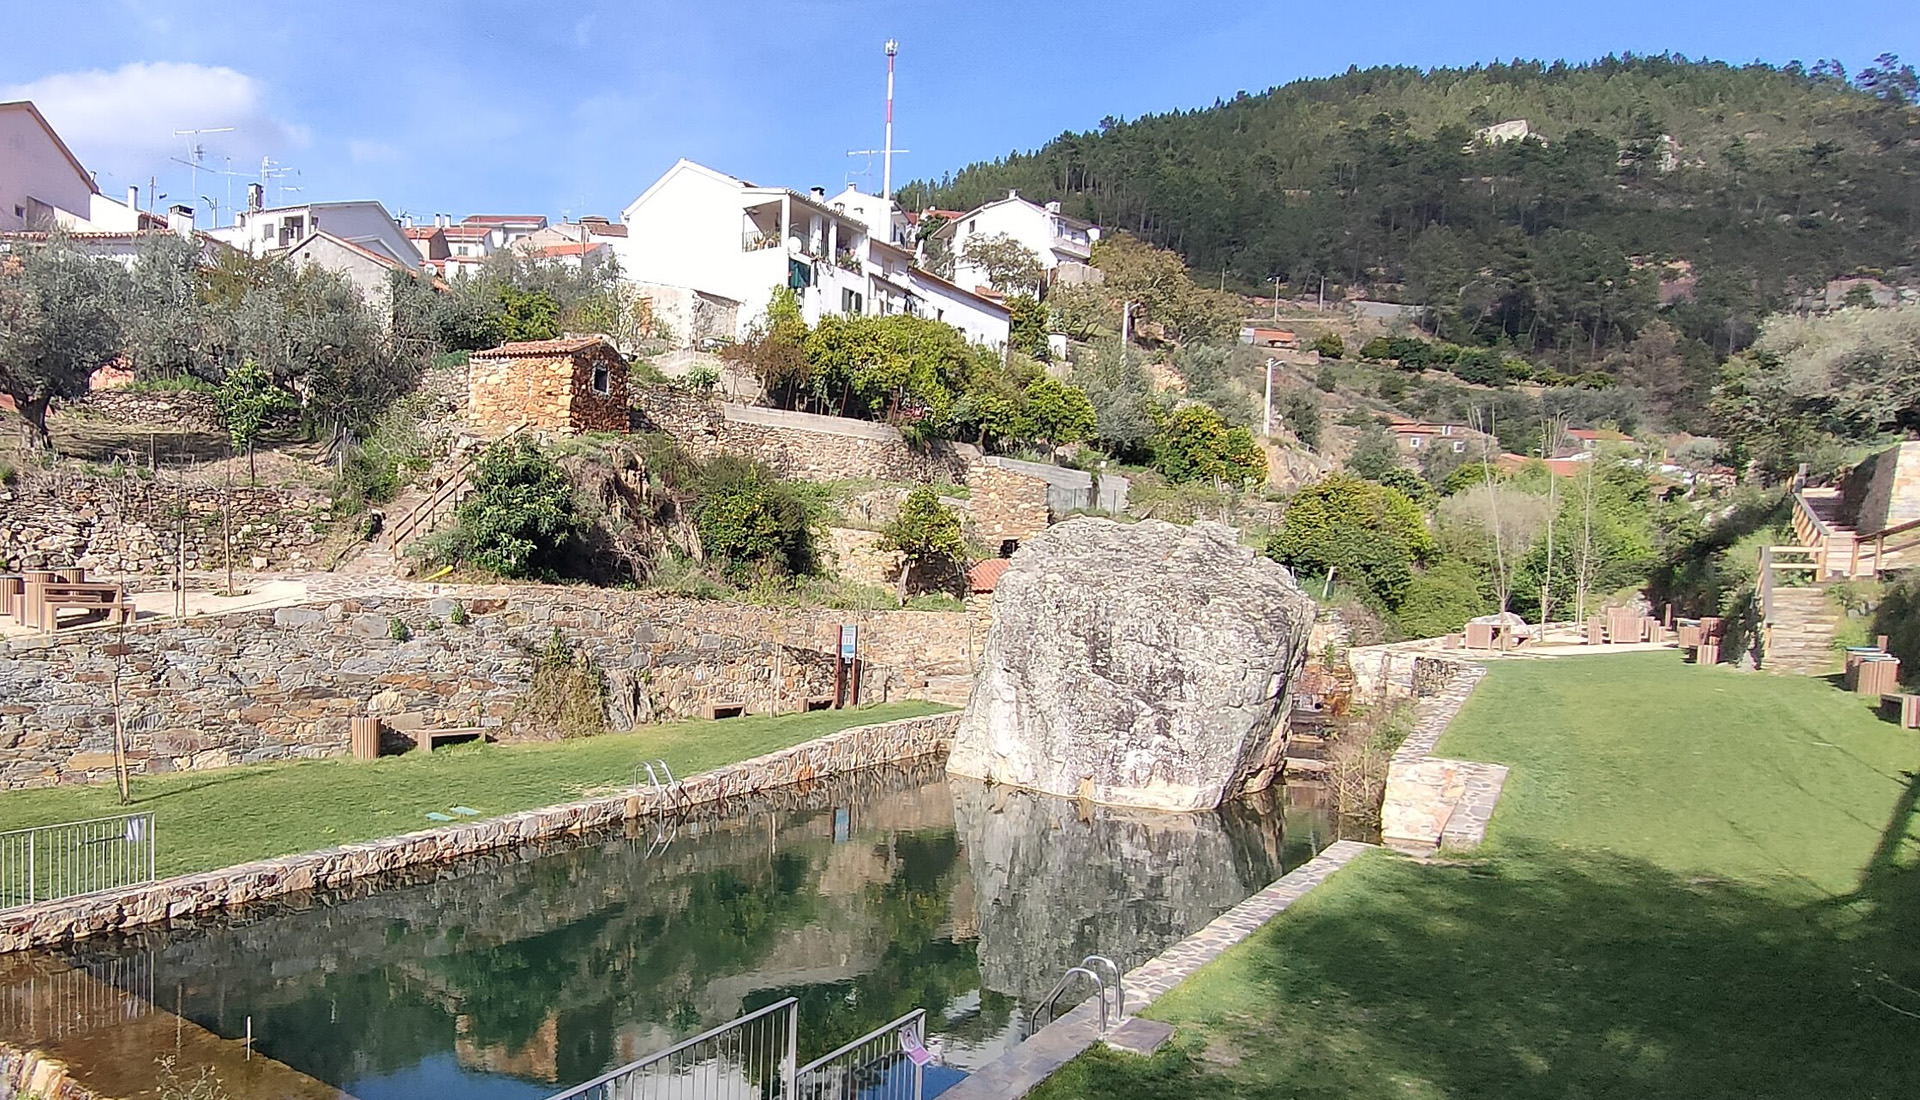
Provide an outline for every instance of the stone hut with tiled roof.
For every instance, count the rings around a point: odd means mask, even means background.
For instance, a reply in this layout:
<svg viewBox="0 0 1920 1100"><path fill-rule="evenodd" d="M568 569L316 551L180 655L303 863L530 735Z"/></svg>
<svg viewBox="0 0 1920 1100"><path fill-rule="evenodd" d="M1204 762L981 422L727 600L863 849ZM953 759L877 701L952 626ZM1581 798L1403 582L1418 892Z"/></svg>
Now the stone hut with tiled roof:
<svg viewBox="0 0 1920 1100"><path fill-rule="evenodd" d="M592 337L510 343L472 355L469 366L468 418L480 434L499 435L525 422L530 429L558 434L628 431L628 363L605 337Z"/></svg>

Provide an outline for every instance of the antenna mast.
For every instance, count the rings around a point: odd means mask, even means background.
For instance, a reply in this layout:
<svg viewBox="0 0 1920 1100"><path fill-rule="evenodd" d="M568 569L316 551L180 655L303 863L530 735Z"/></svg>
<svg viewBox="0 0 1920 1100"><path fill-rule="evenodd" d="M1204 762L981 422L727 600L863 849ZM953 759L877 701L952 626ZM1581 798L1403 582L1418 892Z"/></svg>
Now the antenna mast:
<svg viewBox="0 0 1920 1100"><path fill-rule="evenodd" d="M891 160L893 153L894 60L898 47L897 41L889 38L884 45L887 58L887 94L884 147L883 152L883 180L881 197L888 200L891 196Z"/></svg>

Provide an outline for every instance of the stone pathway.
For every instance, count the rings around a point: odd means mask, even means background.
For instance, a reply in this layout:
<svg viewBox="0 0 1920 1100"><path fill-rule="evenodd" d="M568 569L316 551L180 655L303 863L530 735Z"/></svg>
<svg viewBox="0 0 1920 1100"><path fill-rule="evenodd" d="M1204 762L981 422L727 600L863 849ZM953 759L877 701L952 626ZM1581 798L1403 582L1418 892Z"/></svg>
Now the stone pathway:
<svg viewBox="0 0 1920 1100"><path fill-rule="evenodd" d="M1128 1014L1147 1007L1207 963L1242 941L1371 846L1357 841L1340 841L1328 846L1308 863L1292 871L1124 977ZM1031 1038L979 1069L941 1095L948 1100L1017 1100L1099 1040L1099 1002L1088 1000L1034 1034Z"/></svg>

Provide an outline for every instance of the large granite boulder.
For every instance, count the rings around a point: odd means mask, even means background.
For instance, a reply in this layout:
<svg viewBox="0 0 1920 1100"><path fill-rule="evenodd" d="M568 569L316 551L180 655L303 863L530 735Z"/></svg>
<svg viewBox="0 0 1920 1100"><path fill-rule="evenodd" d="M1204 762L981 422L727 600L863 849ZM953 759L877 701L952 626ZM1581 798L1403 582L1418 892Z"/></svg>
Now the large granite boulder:
<svg viewBox="0 0 1920 1100"><path fill-rule="evenodd" d="M998 584L982 664L949 759L949 772L1097 802L1174 811L1202 810L1272 782L1284 758L1289 690L1304 661L1315 608L1285 568L1240 546L1232 529L1216 524L1122 523L1079 517L1049 528L1021 547Z"/></svg>

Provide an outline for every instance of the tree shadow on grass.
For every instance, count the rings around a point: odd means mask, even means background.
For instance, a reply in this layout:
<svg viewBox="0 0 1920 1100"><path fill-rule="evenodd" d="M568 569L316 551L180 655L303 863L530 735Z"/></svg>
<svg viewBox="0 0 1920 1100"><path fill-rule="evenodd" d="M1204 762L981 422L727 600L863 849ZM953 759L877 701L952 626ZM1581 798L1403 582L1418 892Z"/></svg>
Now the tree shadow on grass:
<svg viewBox="0 0 1920 1100"><path fill-rule="evenodd" d="M1387 857L1369 857L1155 1007L1154 1014L1182 1025L1178 1047L1144 1062L1106 1054L1081 1060L1042 1097L1500 1097L1504 1098L1895 1097L1920 1093L1920 1019L1902 1013L1901 990L1920 988L1920 895L1911 838L1913 788L1886 857L1857 897L1839 903L1791 901L1738 883L1683 877L1646 863L1609 854L1512 843L1482 863L1424 866Z"/></svg>

